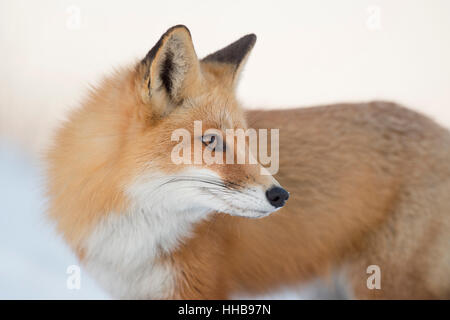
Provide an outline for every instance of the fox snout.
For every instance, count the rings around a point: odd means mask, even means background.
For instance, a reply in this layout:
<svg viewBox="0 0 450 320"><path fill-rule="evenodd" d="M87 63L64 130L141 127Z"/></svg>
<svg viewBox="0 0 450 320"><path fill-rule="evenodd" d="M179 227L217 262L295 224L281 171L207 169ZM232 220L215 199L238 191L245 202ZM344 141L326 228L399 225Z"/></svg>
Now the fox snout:
<svg viewBox="0 0 450 320"><path fill-rule="evenodd" d="M273 207L278 208L283 207L288 199L289 199L289 192L284 189L284 188L277 186L271 186L266 192L266 197L268 201Z"/></svg>

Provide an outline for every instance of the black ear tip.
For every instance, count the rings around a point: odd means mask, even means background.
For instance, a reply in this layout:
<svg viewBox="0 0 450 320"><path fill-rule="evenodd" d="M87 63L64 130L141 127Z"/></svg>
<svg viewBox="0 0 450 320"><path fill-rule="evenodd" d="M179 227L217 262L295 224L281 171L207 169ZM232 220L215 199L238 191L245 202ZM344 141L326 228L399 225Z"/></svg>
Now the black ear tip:
<svg viewBox="0 0 450 320"><path fill-rule="evenodd" d="M146 63L150 64L153 60L156 55L157 51L160 49L163 44L163 40L175 30L178 29L185 29L191 38L191 35L189 29L184 25L180 24L174 26L170 28L162 35L158 41L147 54L145 58L142 61L142 63Z"/></svg>
<svg viewBox="0 0 450 320"><path fill-rule="evenodd" d="M257 36L256 35L252 33L253 34L248 34L242 37L236 41L234 42L241 44L241 46L247 50L249 50L253 48L256 42L257 38Z"/></svg>
<svg viewBox="0 0 450 320"><path fill-rule="evenodd" d="M179 25L176 25L170 28L166 31L164 35L170 34L173 30L179 29L183 29L186 30L190 37L191 35L190 31L185 25L181 24L177 24Z"/></svg>
<svg viewBox="0 0 450 320"><path fill-rule="evenodd" d="M248 53L253 47L255 43L257 38L255 34L249 34L242 37L236 41L232 43L226 47L214 53L209 55L202 60L206 62L211 61L239 65Z"/></svg>
<svg viewBox="0 0 450 320"><path fill-rule="evenodd" d="M257 37L256 35L252 33L253 34L249 34L243 37L244 38L246 38L249 44L249 45L254 46L255 42L256 44Z"/></svg>

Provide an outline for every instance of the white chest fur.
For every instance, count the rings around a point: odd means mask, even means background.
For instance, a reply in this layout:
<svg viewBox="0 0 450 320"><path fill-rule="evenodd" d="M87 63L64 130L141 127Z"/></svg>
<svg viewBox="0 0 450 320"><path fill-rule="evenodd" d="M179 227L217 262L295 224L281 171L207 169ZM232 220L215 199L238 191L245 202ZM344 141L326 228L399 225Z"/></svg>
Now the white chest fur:
<svg viewBox="0 0 450 320"><path fill-rule="evenodd" d="M127 213L111 213L98 224L84 243L86 268L113 297L120 298L141 298L162 299L172 296L175 287L176 275L175 267L168 262L164 262L159 258L164 254L170 254L181 242L190 236L194 225L203 219L207 218L211 210L201 206L189 206L190 199L198 197L198 191L192 188L192 182L186 182L177 185L168 183L172 177L162 175L157 179L153 173L140 178L126 190L132 205Z"/></svg>
<svg viewBox="0 0 450 320"><path fill-rule="evenodd" d="M191 215L187 212L180 212L174 213L166 212L163 217L158 213L145 212L141 210L123 214L112 213L99 224L85 242L85 265L89 273L97 279L101 285L116 298L137 299L143 298L160 299L170 297L173 293L176 277L175 270L169 262L162 262L160 258L162 254L168 253L178 245L180 240L188 237L195 221L198 221L197 215Z"/></svg>

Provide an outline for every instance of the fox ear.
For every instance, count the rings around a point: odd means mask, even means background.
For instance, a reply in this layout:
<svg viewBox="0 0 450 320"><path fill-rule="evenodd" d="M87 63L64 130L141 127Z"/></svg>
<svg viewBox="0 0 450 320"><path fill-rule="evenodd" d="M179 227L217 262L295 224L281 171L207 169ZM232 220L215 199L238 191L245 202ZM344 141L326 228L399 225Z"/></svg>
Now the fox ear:
<svg viewBox="0 0 450 320"><path fill-rule="evenodd" d="M203 58L202 62L209 65L216 70L216 74L219 72L223 80L234 86L236 85L238 77L241 71L243 66L256 42L256 34L248 34L224 48Z"/></svg>
<svg viewBox="0 0 450 320"><path fill-rule="evenodd" d="M138 74L140 85L141 96L144 102L152 102L153 112L159 113L159 116L169 113L172 109L182 101L190 87L199 81L200 73L200 68L198 59L194 49L190 33L187 27L180 24L169 29L159 40L146 56L138 65Z"/></svg>

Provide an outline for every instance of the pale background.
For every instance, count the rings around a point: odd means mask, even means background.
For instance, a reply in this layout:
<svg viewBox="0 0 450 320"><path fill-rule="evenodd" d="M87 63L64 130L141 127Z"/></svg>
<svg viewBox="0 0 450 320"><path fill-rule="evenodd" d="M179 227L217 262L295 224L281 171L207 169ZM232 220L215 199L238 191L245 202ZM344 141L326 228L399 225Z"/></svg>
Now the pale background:
<svg viewBox="0 0 450 320"><path fill-rule="evenodd" d="M66 267L77 262L42 220L44 200L40 186L41 172L37 156L48 143L51 130L62 120L68 109L76 107L84 95L89 84L94 84L115 66L125 65L143 57L167 28L180 23L189 26L199 58L203 57L248 33L255 33L259 38L245 69L238 91L241 101L249 107L273 108L376 99L394 100L428 115L450 128L450 0L395 0L225 1L58 1L44 0L36 1L0 0L0 277L0 298L100 298L106 296L88 279L82 283L82 289L76 292L65 289Z"/></svg>

